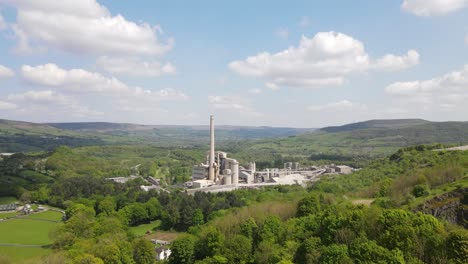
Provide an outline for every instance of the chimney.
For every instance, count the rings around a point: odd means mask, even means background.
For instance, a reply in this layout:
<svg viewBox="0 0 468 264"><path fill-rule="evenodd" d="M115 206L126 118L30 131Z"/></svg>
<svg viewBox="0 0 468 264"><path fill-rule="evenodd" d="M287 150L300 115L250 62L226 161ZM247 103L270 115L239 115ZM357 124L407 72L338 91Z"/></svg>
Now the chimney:
<svg viewBox="0 0 468 264"><path fill-rule="evenodd" d="M208 179L214 181L215 179L215 163L215 148L214 129L214 117L212 116L210 116L210 144L209 163L209 170Z"/></svg>

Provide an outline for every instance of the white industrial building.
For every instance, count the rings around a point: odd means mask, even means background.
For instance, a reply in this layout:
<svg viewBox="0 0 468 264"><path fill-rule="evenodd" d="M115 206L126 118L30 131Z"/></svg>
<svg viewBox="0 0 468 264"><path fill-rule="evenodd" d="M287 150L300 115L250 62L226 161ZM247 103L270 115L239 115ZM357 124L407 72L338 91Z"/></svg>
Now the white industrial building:
<svg viewBox="0 0 468 264"><path fill-rule="evenodd" d="M193 166L192 173L192 181L186 182L185 186L189 188L193 188L193 190L187 190L188 193L193 193L198 190L202 189L203 191L212 192L230 191L239 188L257 187L275 185L304 185L308 182L316 180L321 175L327 173L339 173L346 174L351 173L354 169L347 166L336 166L334 165L322 167L314 167L301 169L298 162L284 162L284 169L272 168L268 168L261 171L257 171L255 162L248 163L246 167L239 166L239 162L235 159L229 158L226 152L219 151L215 151L214 122L213 115L210 118L210 150L205 162L198 165Z"/></svg>

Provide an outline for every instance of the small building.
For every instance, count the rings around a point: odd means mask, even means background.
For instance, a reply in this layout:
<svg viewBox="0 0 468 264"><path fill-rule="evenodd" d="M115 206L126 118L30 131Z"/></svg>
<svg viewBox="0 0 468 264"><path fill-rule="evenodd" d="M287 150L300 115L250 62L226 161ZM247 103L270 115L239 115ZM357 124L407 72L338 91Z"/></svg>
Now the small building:
<svg viewBox="0 0 468 264"><path fill-rule="evenodd" d="M338 165L340 166L335 166L335 171L338 173L345 174L349 174L353 172L353 168L350 167L345 165Z"/></svg>
<svg viewBox="0 0 468 264"><path fill-rule="evenodd" d="M16 204L12 203L14 204L6 204L0 205L0 211L12 211L16 210L17 207Z"/></svg>
<svg viewBox="0 0 468 264"><path fill-rule="evenodd" d="M144 186L146 185L142 185L141 184L140 189L146 192L150 191L151 190L156 189L156 190L160 188L160 187L156 185Z"/></svg>
<svg viewBox="0 0 468 264"><path fill-rule="evenodd" d="M168 245L171 243L168 241L156 239L151 239L151 242L155 244L165 246L163 245Z"/></svg>
<svg viewBox="0 0 468 264"><path fill-rule="evenodd" d="M208 177L208 171L209 167L206 165L194 165L192 168L192 180L196 180L209 178Z"/></svg>
<svg viewBox="0 0 468 264"><path fill-rule="evenodd" d="M215 184L213 181L209 180L197 180L192 182L194 183L192 184L193 188L202 188L209 187Z"/></svg>
<svg viewBox="0 0 468 264"><path fill-rule="evenodd" d="M156 259L159 260L164 260L169 259L167 258L171 255L171 251L168 247L162 246L155 248L156 254Z"/></svg>
<svg viewBox="0 0 468 264"><path fill-rule="evenodd" d="M128 177L118 177L110 178L106 178L106 180L110 180L115 182L118 183L126 183L128 181L133 180L138 178L142 178L139 176L132 175Z"/></svg>
<svg viewBox="0 0 468 264"><path fill-rule="evenodd" d="M160 183L160 179L157 179L153 177L149 176L148 178L147 176L147 181L154 185L158 185L159 187Z"/></svg>

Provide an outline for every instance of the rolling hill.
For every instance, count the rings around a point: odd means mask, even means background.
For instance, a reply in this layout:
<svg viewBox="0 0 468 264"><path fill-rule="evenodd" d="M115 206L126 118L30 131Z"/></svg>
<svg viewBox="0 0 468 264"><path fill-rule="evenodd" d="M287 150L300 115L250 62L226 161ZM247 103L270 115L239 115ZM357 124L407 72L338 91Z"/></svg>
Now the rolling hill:
<svg viewBox="0 0 468 264"><path fill-rule="evenodd" d="M164 147L205 147L209 141L209 126L179 126L157 125L144 125L124 123L95 122L75 123L47 123L43 124L0 119L0 152L12 152L31 151L50 150L62 145L73 147L83 146L117 144L143 144ZM250 139L281 138L313 131L315 129L299 128L259 127L237 126L216 126L216 141L220 142Z"/></svg>
<svg viewBox="0 0 468 264"><path fill-rule="evenodd" d="M367 160L387 155L402 147L423 144L432 144L437 143L459 145L468 144L468 122L434 122L419 120L374 120L337 127L329 127L317 130L313 132L274 140L258 140L251 142L239 142L229 145L227 151L235 152L244 159L251 160L257 160L261 156L263 161L275 160L277 164L270 164L278 166L285 160L305 162L316 160L329 160L356 163L356 161Z"/></svg>

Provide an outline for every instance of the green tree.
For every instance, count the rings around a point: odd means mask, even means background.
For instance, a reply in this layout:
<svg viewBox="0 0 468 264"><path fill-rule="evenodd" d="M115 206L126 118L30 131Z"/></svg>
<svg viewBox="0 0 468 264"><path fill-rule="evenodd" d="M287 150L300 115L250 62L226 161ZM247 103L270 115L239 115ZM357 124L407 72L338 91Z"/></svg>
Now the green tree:
<svg viewBox="0 0 468 264"><path fill-rule="evenodd" d="M353 263L351 259L348 255L348 248L346 245L342 245L332 244L324 249L323 254L322 254L320 259L320 263L329 264L341 263L344 264L349 263Z"/></svg>
<svg viewBox="0 0 468 264"><path fill-rule="evenodd" d="M223 254L229 261L229 263L242 264L249 263L251 260L252 245L252 241L246 237L242 235L234 235L234 236L226 239L223 250Z"/></svg>
<svg viewBox="0 0 468 264"><path fill-rule="evenodd" d="M103 260L90 254L84 254L77 257L76 256L72 262L74 264L104 264Z"/></svg>
<svg viewBox="0 0 468 264"><path fill-rule="evenodd" d="M217 228L210 226L204 231L200 238L197 242L196 250L195 251L197 259L203 259L207 257L211 257L220 254L222 248L224 244L224 236Z"/></svg>
<svg viewBox="0 0 468 264"><path fill-rule="evenodd" d="M168 260L169 264L189 264L194 263L194 251L196 240L194 236L188 235L184 235L179 237L174 241L172 243L170 248L171 250L171 254Z"/></svg>
<svg viewBox="0 0 468 264"><path fill-rule="evenodd" d="M117 206L115 200L112 196L107 196L102 200L100 201L97 208L98 208L98 210L99 214L103 214L108 216L111 215L115 212Z"/></svg>
<svg viewBox="0 0 468 264"><path fill-rule="evenodd" d="M155 258L155 252L153 244L148 240L144 238L139 238L133 241L133 258L137 264L150 264L154 262Z"/></svg>
<svg viewBox="0 0 468 264"><path fill-rule="evenodd" d="M312 193L307 197L301 200L298 204L297 216L300 217L302 216L306 216L310 214L314 214L320 212L321 209L320 200L319 196L315 193Z"/></svg>
<svg viewBox="0 0 468 264"><path fill-rule="evenodd" d="M447 241L447 248L449 257L452 262L459 264L465 263L468 259L468 232L467 230L463 230L459 229L461 230L452 231L449 235Z"/></svg>
<svg viewBox="0 0 468 264"><path fill-rule="evenodd" d="M192 225L194 226L198 226L204 224L204 218L203 213L201 209L196 209L193 214L192 221Z"/></svg>

